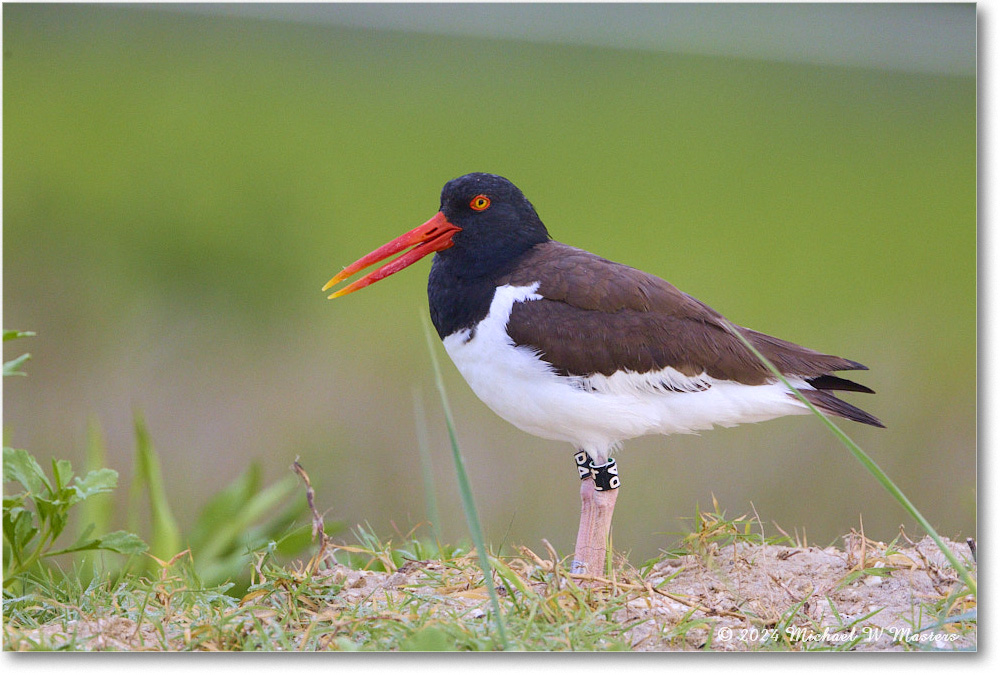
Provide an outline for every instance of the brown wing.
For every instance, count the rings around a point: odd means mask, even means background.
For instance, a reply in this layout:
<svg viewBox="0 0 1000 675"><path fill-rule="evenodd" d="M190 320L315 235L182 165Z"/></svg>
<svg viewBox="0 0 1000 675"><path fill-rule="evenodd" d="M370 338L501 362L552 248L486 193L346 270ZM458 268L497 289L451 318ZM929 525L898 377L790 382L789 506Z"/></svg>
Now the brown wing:
<svg viewBox="0 0 1000 675"><path fill-rule="evenodd" d="M701 374L751 385L762 384L770 378L767 370L745 346L723 326L721 314L658 277L599 257L582 250L552 241L539 245L519 261L518 270L500 281L521 286L539 281L540 300L515 304L506 330L516 344L537 348L541 357L561 373L582 376L597 374L611 375L622 368L641 373L670 366L688 377ZM859 363L811 350L755 331L740 328L754 345L785 374L816 379L836 370L866 369ZM828 384L851 383L847 380L829 376Z"/></svg>

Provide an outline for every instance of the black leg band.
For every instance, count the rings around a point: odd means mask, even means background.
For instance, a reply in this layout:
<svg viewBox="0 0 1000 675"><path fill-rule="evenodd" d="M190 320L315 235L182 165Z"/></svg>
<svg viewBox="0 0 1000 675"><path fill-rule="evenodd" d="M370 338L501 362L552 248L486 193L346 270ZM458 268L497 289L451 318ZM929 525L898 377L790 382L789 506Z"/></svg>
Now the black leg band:
<svg viewBox="0 0 1000 675"><path fill-rule="evenodd" d="M620 485L620 480L616 460L610 457L606 464L599 466L595 466L592 460L590 463L590 472L595 482L595 487L597 491L604 491L617 489Z"/></svg>
<svg viewBox="0 0 1000 675"><path fill-rule="evenodd" d="M592 463L592 459L586 451L580 450L574 456L580 479L584 480L591 477L591 471L590 466Z"/></svg>

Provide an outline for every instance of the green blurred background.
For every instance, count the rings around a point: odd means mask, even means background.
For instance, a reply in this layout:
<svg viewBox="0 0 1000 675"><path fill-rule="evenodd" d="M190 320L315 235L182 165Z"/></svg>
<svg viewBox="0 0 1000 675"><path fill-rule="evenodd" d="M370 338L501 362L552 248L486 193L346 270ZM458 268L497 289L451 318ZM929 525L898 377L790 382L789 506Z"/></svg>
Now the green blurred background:
<svg viewBox="0 0 1000 675"><path fill-rule="evenodd" d="M446 540L466 535L421 325L428 261L356 295L329 303L318 288L344 265L434 214L443 182L472 170L504 174L524 190L556 238L662 276L744 325L869 364L859 379L879 394L847 396L887 422L886 430L843 424L946 536L973 536L976 525L976 141L975 6L896 6L879 9L888 28L873 39L898 57L894 36L924 59L912 66L861 54L862 64L808 56L812 29L848 46L870 22L864 6L840 7L841 24L818 9L732 7L733 21L702 20L704 42L736 44L746 31L766 32L775 16L795 17L800 29L760 41L777 52L716 53L693 32L680 48L669 40L678 23L669 6L642 7L633 42L620 29L608 45L585 36L629 18L636 7L460 8L464 29L435 35L441 7L329 7L295 21L242 16L239 7L179 11L175 8L5 5L3 9L3 327L37 331L30 343L12 343L5 359L30 349L29 379L4 382L4 431L13 445L82 462L88 420L97 419L108 437L109 463L127 477L132 469L132 411L143 411L164 462L165 480L181 522L190 522L207 498L257 458L274 480L300 455L329 518L370 525L385 536L425 520L413 407L415 390L426 408ZM630 440L619 460L625 486L616 512L615 545L639 562L675 540L713 495L733 517L754 507L762 518L824 545L863 521L867 535L887 540L911 521L815 419L792 418L694 436ZM487 536L494 546L551 541L563 554L571 552L578 515L578 484L569 447L528 436L497 418L475 398L445 356L445 376ZM940 63L907 21L950 26L952 56Z"/></svg>

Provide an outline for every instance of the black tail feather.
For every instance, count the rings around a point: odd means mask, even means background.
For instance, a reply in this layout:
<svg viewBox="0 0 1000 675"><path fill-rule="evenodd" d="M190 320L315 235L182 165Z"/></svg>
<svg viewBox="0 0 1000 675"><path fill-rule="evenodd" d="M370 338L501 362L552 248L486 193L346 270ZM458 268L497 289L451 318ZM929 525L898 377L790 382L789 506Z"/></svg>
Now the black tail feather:
<svg viewBox="0 0 1000 675"><path fill-rule="evenodd" d="M875 394L874 390L860 384L847 379L828 374L824 374L819 376L805 379L809 384L819 390L846 391Z"/></svg>
<svg viewBox="0 0 1000 675"><path fill-rule="evenodd" d="M881 428L885 428L884 424L874 416L848 403L837 398L833 395L821 390L810 390L798 389L800 393L815 406L820 410L831 415Z"/></svg>

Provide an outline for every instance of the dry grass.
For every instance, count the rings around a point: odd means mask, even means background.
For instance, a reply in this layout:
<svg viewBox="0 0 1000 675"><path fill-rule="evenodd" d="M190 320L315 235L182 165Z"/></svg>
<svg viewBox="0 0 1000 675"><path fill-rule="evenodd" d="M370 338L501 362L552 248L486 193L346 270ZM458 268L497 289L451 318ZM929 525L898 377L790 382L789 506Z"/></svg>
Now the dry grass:
<svg viewBox="0 0 1000 675"><path fill-rule="evenodd" d="M686 554L667 555L638 569L618 559L611 580L569 574L551 549L542 555L523 547L518 555L492 559L512 647L522 650L689 650L742 651L975 649L977 644L976 601L930 538L912 543L903 536L889 544L871 541L857 531L845 536L843 548L773 544L746 534L759 522L703 515L699 529L682 542ZM384 544L362 530L361 546L329 544L323 558L290 567L270 567L260 560L252 589L240 600L213 591L193 590L183 557L164 565L160 578L130 590L88 589L91 604L84 606L35 597L20 604L8 602L4 649L137 650L497 650L487 591L474 554L455 554L436 559L411 545L411 551ZM968 545L949 543L954 553L975 569Z"/></svg>

